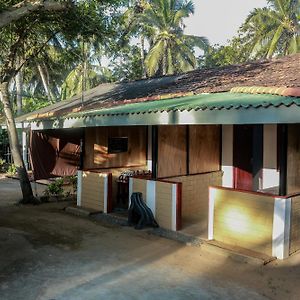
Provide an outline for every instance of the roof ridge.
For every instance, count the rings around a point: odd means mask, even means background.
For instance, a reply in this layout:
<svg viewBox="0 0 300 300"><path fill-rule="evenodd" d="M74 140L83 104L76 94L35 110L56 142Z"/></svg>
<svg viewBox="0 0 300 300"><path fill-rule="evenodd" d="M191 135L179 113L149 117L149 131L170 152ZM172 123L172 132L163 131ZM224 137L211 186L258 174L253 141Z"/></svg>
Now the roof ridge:
<svg viewBox="0 0 300 300"><path fill-rule="evenodd" d="M231 93L237 93L258 94L269 94L282 96L289 97L295 97L300 98L300 87L274 87L276 86L271 87L257 86L245 86L241 87L235 87L230 90Z"/></svg>

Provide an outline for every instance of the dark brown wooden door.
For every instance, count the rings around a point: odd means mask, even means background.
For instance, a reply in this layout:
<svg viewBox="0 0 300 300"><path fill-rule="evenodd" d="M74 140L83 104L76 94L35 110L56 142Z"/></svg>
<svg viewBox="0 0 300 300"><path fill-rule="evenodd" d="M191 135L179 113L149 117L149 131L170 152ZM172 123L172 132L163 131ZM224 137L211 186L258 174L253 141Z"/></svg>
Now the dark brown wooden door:
<svg viewBox="0 0 300 300"><path fill-rule="evenodd" d="M253 162L253 127L244 125L238 125L234 127L233 153L234 178L234 188L238 189L249 190L253 190L253 170L252 166Z"/></svg>

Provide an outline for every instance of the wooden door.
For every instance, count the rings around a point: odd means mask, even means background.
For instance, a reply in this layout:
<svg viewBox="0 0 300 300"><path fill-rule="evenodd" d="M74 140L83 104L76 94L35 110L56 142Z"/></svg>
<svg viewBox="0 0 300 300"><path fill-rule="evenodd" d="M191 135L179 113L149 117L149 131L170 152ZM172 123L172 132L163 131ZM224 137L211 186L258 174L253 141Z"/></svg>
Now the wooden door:
<svg viewBox="0 0 300 300"><path fill-rule="evenodd" d="M244 125L235 125L234 128L233 153L234 178L234 188L238 189L247 190L253 190L253 167L252 169L253 163L253 127Z"/></svg>

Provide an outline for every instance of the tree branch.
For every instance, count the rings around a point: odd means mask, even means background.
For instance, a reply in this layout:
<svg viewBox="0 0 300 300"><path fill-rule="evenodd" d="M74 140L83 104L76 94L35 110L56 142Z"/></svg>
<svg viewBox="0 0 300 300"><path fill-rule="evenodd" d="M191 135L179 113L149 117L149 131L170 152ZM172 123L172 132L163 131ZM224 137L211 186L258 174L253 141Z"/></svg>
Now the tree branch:
<svg viewBox="0 0 300 300"><path fill-rule="evenodd" d="M26 0L19 3L4 11L0 12L0 28L4 27L11 23L29 15L34 12L47 12L64 11L68 9L71 5L71 1L67 0L60 2L53 0Z"/></svg>

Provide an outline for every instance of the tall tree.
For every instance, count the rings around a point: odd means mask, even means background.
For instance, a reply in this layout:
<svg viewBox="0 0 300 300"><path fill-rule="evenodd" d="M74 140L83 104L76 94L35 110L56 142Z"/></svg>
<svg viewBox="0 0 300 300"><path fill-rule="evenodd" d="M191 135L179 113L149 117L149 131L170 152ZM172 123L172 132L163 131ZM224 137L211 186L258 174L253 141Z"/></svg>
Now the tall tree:
<svg viewBox="0 0 300 300"><path fill-rule="evenodd" d="M188 35L184 34L184 19L194 13L194 5L192 1L172 0L151 0L145 9L141 19L144 24L153 28L153 34L150 41L150 50L146 57L145 62L150 76L157 74L165 75L188 71L197 67L197 61L193 49L197 47L203 50L207 50L208 46L208 40L204 37Z"/></svg>
<svg viewBox="0 0 300 300"><path fill-rule="evenodd" d="M0 49L0 93L9 136L10 145L13 158L20 180L24 203L36 201L33 195L31 187L21 154L9 92L9 83L16 75L22 66L27 62L34 59L56 36L60 35L64 37L66 41L71 41L78 36L90 36L94 34L101 36L105 36L108 32L108 23L113 14L107 12L107 5L115 3L117 0L108 0L104 1L98 0L82 1L60 0L62 1L40 0L28 0L22 1L14 0L8 1L4 0L0 0L0 41L2 46ZM21 62L17 64L17 57L22 57Z"/></svg>
<svg viewBox="0 0 300 300"><path fill-rule="evenodd" d="M300 51L300 0L268 0L269 7L255 9L250 14L241 28L241 31L248 40L247 44L250 44L252 48L252 56L269 58L275 55L286 55L296 53Z"/></svg>

